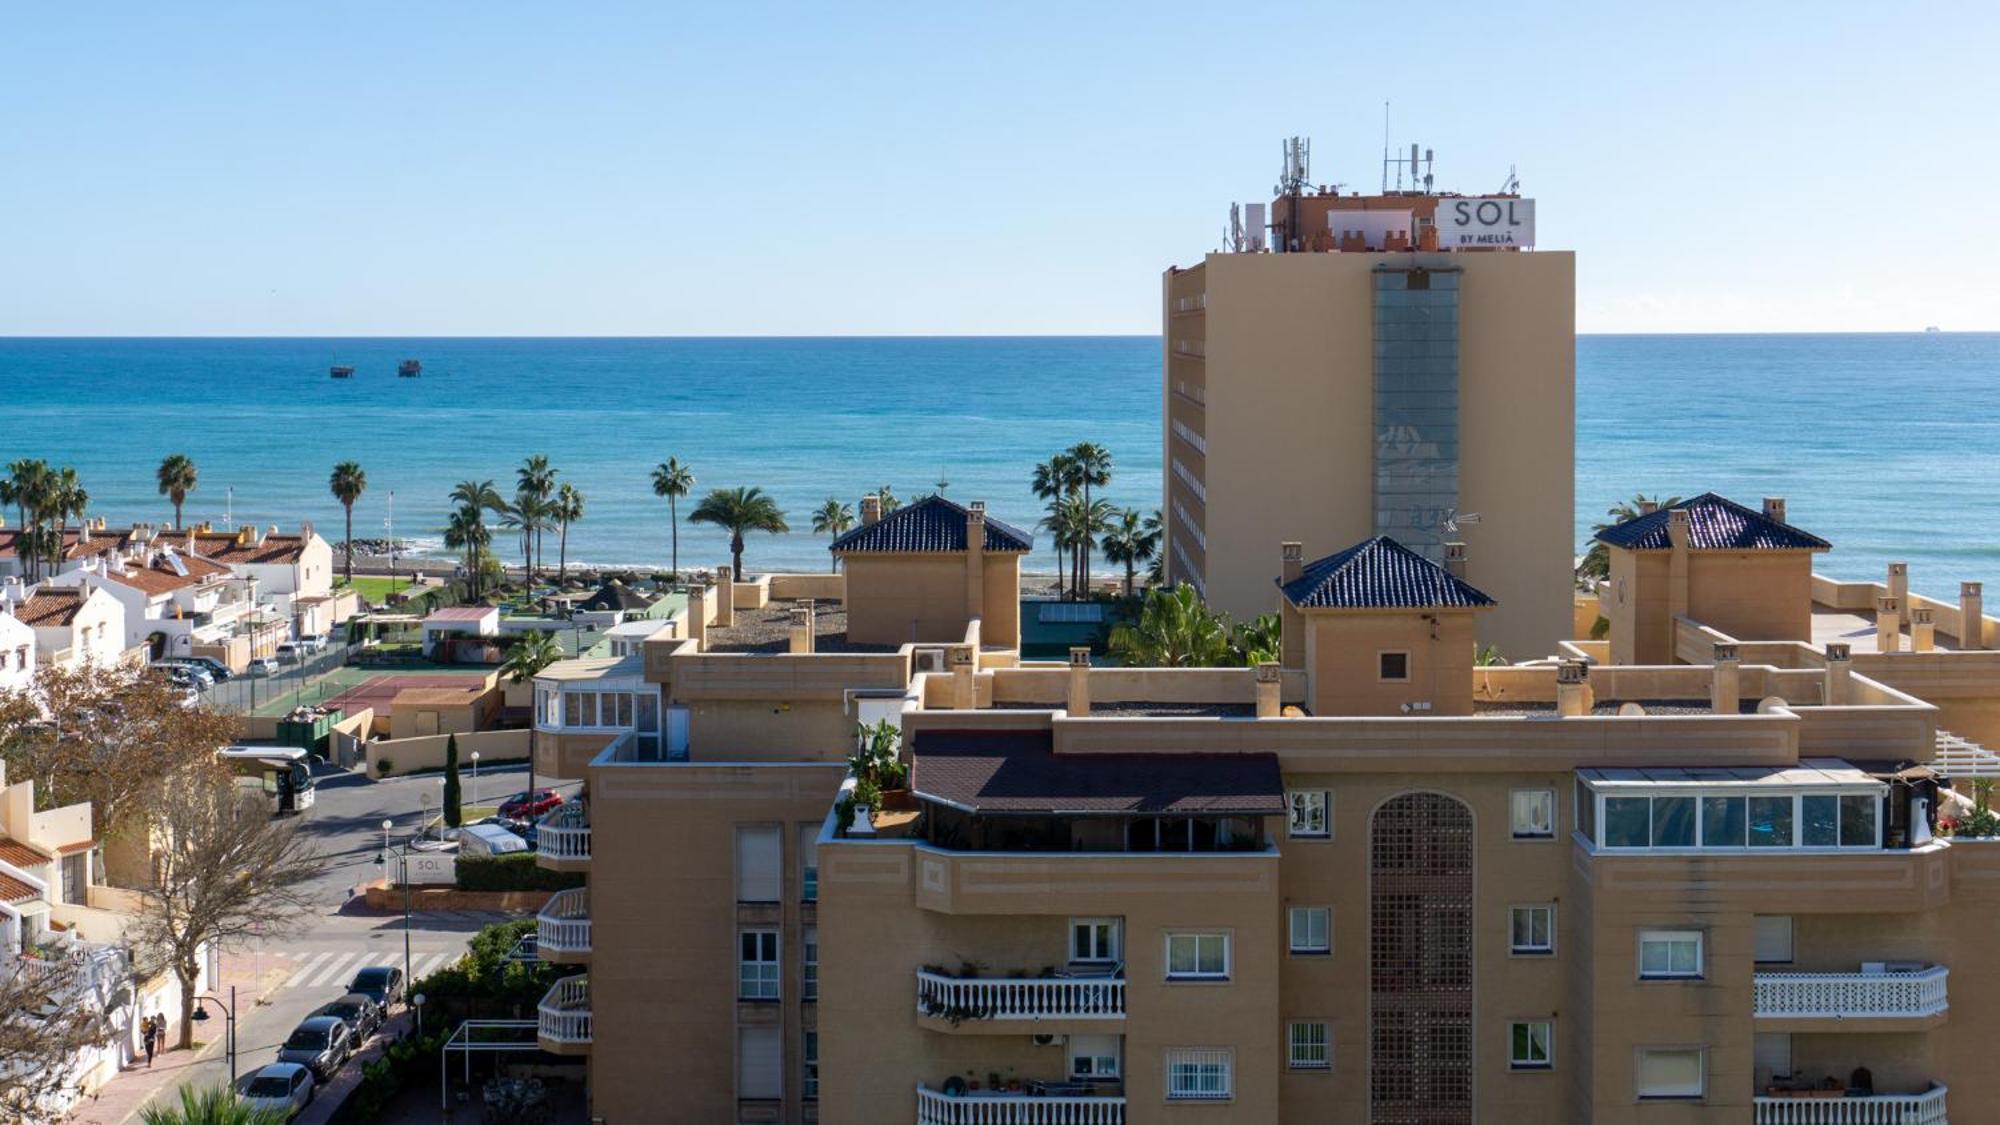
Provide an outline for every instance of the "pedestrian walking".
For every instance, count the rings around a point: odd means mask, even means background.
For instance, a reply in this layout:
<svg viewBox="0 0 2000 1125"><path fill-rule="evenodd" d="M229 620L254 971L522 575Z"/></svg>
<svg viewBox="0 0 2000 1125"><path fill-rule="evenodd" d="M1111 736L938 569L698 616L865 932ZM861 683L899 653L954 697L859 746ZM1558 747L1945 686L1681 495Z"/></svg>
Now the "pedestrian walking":
<svg viewBox="0 0 2000 1125"><path fill-rule="evenodd" d="M157 1048L161 1021L159 1017L153 1016L142 1019L142 1036L148 1067L152 1068Z"/></svg>

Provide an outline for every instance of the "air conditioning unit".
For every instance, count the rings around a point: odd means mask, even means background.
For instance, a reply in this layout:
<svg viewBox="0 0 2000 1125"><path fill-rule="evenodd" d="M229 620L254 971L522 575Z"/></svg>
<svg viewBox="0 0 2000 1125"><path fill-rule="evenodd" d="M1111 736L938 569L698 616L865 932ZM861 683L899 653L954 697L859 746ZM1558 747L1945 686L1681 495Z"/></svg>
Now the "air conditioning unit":
<svg viewBox="0 0 2000 1125"><path fill-rule="evenodd" d="M932 673L943 674L947 671L946 652L945 648L940 646L918 647L913 649L913 673Z"/></svg>
<svg viewBox="0 0 2000 1125"><path fill-rule="evenodd" d="M1065 1045L1067 1036L1058 1034L1036 1034L1032 1036L1034 1045L1044 1047Z"/></svg>

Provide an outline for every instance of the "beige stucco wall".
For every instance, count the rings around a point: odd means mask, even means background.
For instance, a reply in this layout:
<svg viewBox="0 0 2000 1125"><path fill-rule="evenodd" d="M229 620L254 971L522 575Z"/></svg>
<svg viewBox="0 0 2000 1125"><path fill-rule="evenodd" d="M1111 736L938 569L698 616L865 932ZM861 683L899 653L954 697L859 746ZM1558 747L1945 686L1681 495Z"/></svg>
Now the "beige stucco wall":
<svg viewBox="0 0 2000 1125"><path fill-rule="evenodd" d="M971 616L966 557L962 554L895 554L869 552L844 555L849 640L857 643L899 645L912 642L955 643L962 641ZM1019 639L1019 553L984 552L981 569L982 640L993 645L1014 645Z"/></svg>
<svg viewBox="0 0 2000 1125"><path fill-rule="evenodd" d="M1280 541L1301 540L1311 560L1372 535L1373 267L1420 263L1461 268L1460 450L1459 509L1483 516L1465 529L1471 582L1497 599L1501 607L1480 624L1480 635L1514 661L1547 655L1572 628L1574 385L1574 256L1563 251L1509 254L1361 254L1209 255L1198 271L1168 275L1164 448L1192 471L1205 467L1205 504L1167 470L1167 518L1176 499L1206 520L1206 591L1209 602L1240 618L1269 611ZM1173 315L1176 290L1205 290L1205 315ZM1207 447L1203 456L1171 432L1174 417L1199 426ZM1180 345L1207 352L1204 360L1182 355Z"/></svg>
<svg viewBox="0 0 2000 1125"><path fill-rule="evenodd" d="M1676 593L1673 550L1634 551L1610 547L1611 575L1606 601L1612 628L1610 635L1613 663L1661 664L1675 661L1675 611L1742 641L1804 640L1811 636L1812 588L1811 551L1685 551L1686 590Z"/></svg>
<svg viewBox="0 0 2000 1125"><path fill-rule="evenodd" d="M373 741L366 744L367 775L374 777L405 774L418 771L442 769L445 764L445 750L450 737L456 737L461 771L470 778L472 752L479 751L482 765L504 762L526 761L529 757L529 730L516 730L467 732L433 736L405 737ZM379 764L386 759L394 764L390 774L383 774Z"/></svg>
<svg viewBox="0 0 2000 1125"><path fill-rule="evenodd" d="M1304 614L1308 627L1306 648L1307 696L1313 715L1400 715L1405 705L1429 704L1428 715L1448 716L1472 713L1476 614L1471 611L1442 611L1432 615L1426 613L1316 610ZM1380 654L1398 651L1409 654L1409 677L1401 682L1380 679Z"/></svg>

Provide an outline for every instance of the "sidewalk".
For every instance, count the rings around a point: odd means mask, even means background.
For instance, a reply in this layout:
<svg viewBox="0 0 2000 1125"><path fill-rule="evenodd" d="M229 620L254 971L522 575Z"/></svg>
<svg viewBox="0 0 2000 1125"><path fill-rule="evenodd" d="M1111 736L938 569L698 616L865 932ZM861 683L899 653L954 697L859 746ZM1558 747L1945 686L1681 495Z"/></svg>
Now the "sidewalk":
<svg viewBox="0 0 2000 1125"><path fill-rule="evenodd" d="M142 1055L93 1095L82 1100L66 1120L72 1125L119 1125L133 1118L161 1090L170 1090L181 1082L187 1068L224 1051L226 1022L218 1009L211 1005L212 1020L196 1024L196 1034L211 1037L205 1042L198 1038L194 1050L171 1050L158 1055L153 1066L148 1068ZM223 955L220 978L208 991L226 996L231 985L238 989L238 1002L246 1011L288 977L295 966L288 957L266 953L259 957L246 953ZM169 1028L169 1042L177 1039L179 1029L177 1023ZM261 980L255 975L261 963Z"/></svg>

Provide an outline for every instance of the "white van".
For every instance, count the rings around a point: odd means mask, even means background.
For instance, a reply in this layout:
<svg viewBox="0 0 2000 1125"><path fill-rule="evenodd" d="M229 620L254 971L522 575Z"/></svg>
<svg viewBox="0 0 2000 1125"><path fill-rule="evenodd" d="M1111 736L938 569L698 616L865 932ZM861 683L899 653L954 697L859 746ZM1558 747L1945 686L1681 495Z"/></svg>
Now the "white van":
<svg viewBox="0 0 2000 1125"><path fill-rule="evenodd" d="M527 851L529 846L520 836L500 825L483 823L463 826L458 832L459 854L463 856L482 856L501 855Z"/></svg>

